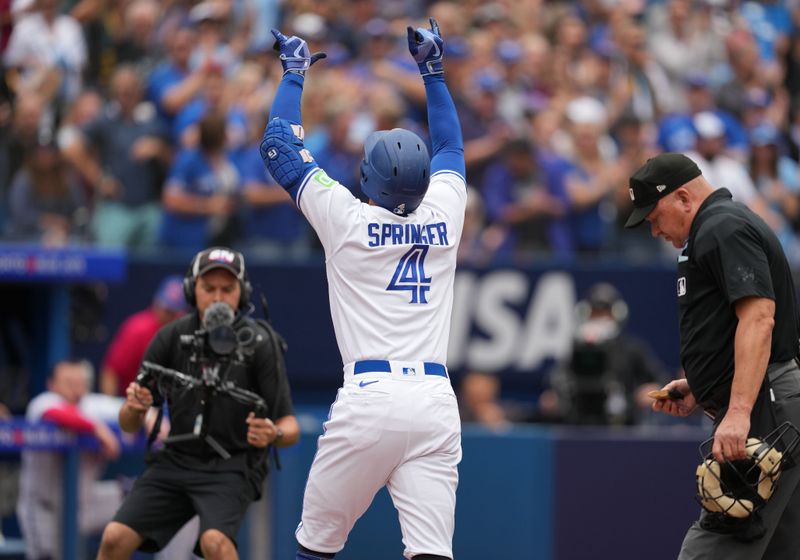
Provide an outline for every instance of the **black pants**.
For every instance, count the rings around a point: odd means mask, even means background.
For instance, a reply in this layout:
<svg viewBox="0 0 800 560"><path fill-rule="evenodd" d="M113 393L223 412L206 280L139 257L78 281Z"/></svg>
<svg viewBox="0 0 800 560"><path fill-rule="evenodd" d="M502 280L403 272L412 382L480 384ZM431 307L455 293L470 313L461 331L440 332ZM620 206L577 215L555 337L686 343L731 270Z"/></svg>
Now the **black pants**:
<svg viewBox="0 0 800 560"><path fill-rule="evenodd" d="M707 513L702 511L700 519L691 526L684 540L678 560L761 560L800 560L800 464L782 473L776 484L775 491L771 498L760 512L767 531L763 538L747 543L736 540L733 536L708 531L701 528L700 522ZM800 368L792 361L780 367L767 369L775 399L774 406L778 425L789 420L800 429Z"/></svg>

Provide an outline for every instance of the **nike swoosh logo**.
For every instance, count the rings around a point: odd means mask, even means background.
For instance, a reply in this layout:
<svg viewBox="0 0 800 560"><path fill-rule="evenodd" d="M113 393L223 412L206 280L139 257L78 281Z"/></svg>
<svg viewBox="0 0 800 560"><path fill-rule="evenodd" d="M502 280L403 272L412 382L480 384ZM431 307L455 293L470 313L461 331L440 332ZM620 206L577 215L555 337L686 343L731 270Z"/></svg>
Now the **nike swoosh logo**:
<svg viewBox="0 0 800 560"><path fill-rule="evenodd" d="M359 383L359 387L363 387L362 388L375 383L379 382L379 380L374 380L372 381L362 381Z"/></svg>

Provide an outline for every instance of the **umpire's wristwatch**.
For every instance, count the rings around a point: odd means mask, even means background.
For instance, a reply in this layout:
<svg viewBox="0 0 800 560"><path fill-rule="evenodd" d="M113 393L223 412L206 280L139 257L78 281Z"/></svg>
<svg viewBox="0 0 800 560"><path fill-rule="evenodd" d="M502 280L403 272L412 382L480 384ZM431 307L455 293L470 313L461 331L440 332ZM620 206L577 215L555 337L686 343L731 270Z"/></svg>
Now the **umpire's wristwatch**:
<svg viewBox="0 0 800 560"><path fill-rule="evenodd" d="M280 427L277 427L276 436L274 439L272 443L276 444L281 440L283 439L284 435L284 433Z"/></svg>

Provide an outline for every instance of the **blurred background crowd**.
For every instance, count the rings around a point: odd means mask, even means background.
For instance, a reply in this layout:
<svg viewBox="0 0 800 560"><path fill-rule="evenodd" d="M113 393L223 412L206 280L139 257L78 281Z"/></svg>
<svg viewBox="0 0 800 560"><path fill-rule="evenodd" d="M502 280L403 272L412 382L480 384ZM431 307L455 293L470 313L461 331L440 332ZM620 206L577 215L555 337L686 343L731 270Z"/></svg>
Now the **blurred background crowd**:
<svg viewBox="0 0 800 560"><path fill-rule="evenodd" d="M648 227L621 231L631 206L627 177L648 158L662 151L684 152L695 160L713 186L727 188L775 229L794 268L800 267L800 0L444 0L0 0L0 240L55 247L79 245L123 248L134 256L155 256L183 264L198 250L214 244L233 246L251 258L279 263L320 257L319 244L287 193L264 170L258 147L282 69L272 48L271 26L307 39L312 52L325 51L329 57L310 70L302 103L307 146L327 173L360 197L359 171L364 139L374 130L404 127L427 139L424 87L406 45L406 25L423 25L427 16L436 17L445 39L445 74L462 123L469 189L468 210L459 254L462 267L527 266L542 260L578 264L595 260L641 264L674 260L676 250L651 237ZM497 371L468 370L457 381L462 419L500 430L521 422L628 425L654 423L647 391L682 373L663 366L646 343L627 333L628 307L616 286L600 282L579 295L571 349L548 370L535 401L505 400ZM83 389L118 397L135 375L142 353L157 329L185 311L180 276L158 286L150 305L96 339L106 345L98 377ZM92 338L81 325L97 322L96 295L77 285L71 289L82 315L71 325L74 338ZM7 399L0 417L24 413L30 398ZM10 354L31 352L4 334ZM0 502L0 514L12 508L16 497ZM8 374L4 386L25 387ZM84 362L68 362L79 374Z"/></svg>
<svg viewBox="0 0 800 560"><path fill-rule="evenodd" d="M0 50L4 67L0 98L0 227L4 238L58 245L77 243L124 247L133 252L192 252L214 243L230 244L260 257L300 257L314 251L318 244L288 197L265 172L257 149L281 69L272 50L271 26L306 38L313 51L328 52L307 81L303 109L307 145L326 172L360 196L358 167L364 138L374 130L402 126L426 136L423 86L405 43L405 27L434 15L446 36L446 77L455 98L464 133L470 201L461 252L462 263L478 265L512 261L521 265L542 257L569 259L617 257L646 260L673 254L644 229L621 234L621 224L631 205L626 178L647 158L661 151L689 152L715 187L726 187L777 230L794 264L800 264L800 181L797 174L800 155L800 1L650 0L505 1L345 0L283 2L274 0L0 0Z"/></svg>

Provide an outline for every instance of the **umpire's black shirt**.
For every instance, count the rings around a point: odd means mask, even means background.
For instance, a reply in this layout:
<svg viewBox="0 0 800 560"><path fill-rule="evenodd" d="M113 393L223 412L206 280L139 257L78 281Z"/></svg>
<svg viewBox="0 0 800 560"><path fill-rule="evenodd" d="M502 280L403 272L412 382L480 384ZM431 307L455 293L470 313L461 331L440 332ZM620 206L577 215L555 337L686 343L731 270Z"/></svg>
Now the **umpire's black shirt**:
<svg viewBox="0 0 800 560"><path fill-rule="evenodd" d="M156 461L167 461L180 467L205 471L238 471L247 473L254 455L263 455L266 450L249 446L246 436L248 427L245 421L252 407L235 401L227 395L217 394L210 399L210 414L204 418L210 435L233 457L225 461L209 444L199 440L167 444L163 451L155 455ZM219 373L223 380L231 381L240 388L254 392L263 398L268 406L267 417L274 419L293 414L288 381L286 377L282 354L277 354L268 333L253 320L238 316L233 325L239 334L244 329L251 329L252 355L242 364L232 364L229 369L221 366ZM160 328L147 350L143 359L197 377L201 376L198 365L191 360L192 349L181 343L181 335L192 335L201 325L196 311ZM162 396L156 391L153 396L156 404L167 398L170 423L170 436L192 433L199 413L203 411L200 389L187 391L176 389Z"/></svg>
<svg viewBox="0 0 800 560"><path fill-rule="evenodd" d="M765 222L742 204L732 201L730 192L723 188L715 191L703 202L691 226L687 243L679 257L677 288L682 362L690 388L700 404L718 409L727 406L734 372L734 341L738 320L735 311L735 301L748 296L764 297L775 301L775 326L773 330L770 363L789 361L798 354L798 323L794 287L789 266L777 237Z"/></svg>

